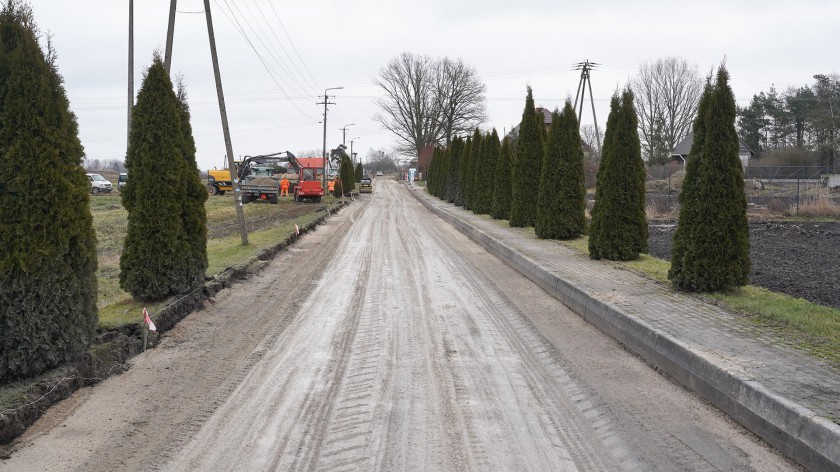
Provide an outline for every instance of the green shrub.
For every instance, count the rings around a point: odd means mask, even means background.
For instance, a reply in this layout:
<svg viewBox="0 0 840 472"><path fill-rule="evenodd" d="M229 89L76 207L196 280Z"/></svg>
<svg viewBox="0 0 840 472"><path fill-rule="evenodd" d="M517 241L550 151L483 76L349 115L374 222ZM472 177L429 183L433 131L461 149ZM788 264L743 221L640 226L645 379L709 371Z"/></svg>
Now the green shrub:
<svg viewBox="0 0 840 472"><path fill-rule="evenodd" d="M511 187L512 183L512 153L509 139L505 138L502 143L499 158L496 166L493 190L493 199L491 215L493 218L505 220L509 218L511 202L512 202L512 191Z"/></svg>
<svg viewBox="0 0 840 472"><path fill-rule="evenodd" d="M128 213L128 229L120 262L120 286L139 301L156 301L187 290L195 283L189 275L192 264L190 238L184 228L182 216L184 205L184 174L187 170L187 160L184 155L185 143L181 107L160 57L156 55L144 78L133 112L126 167L131 177L121 192L122 202Z"/></svg>
<svg viewBox="0 0 840 472"><path fill-rule="evenodd" d="M583 157L577 119L571 104L567 99L562 114L553 113L551 128L548 133L541 173L535 224L535 233L538 237L546 239L565 239L577 237L585 231L585 198L586 192L584 184Z"/></svg>
<svg viewBox="0 0 840 472"><path fill-rule="evenodd" d="M611 112L608 120L601 163L597 178L596 199L592 214L592 222L589 234L589 251L591 259L628 260L636 259L641 252L647 252L648 231L645 210L645 170L641 155L641 147L638 131L637 115L633 102L633 94L626 89L619 104L618 97L614 96L611 105Z"/></svg>
<svg viewBox="0 0 840 472"><path fill-rule="evenodd" d="M534 104L531 87L528 87L526 101L519 130L514 157L513 176L512 182L513 196L510 213L510 227L525 227L534 226L536 218L536 213L543 156L543 133L540 129ZM543 120L539 120L540 125Z"/></svg>
<svg viewBox="0 0 840 472"><path fill-rule="evenodd" d="M97 320L96 241L89 205L89 184L81 164L84 152L78 137L78 124L70 108L55 61L55 52L50 48L46 55L36 40L36 26L30 8L17 1L5 2L0 13L0 175L0 336L0 380L32 376L70 360L87 349L93 337Z"/></svg>
<svg viewBox="0 0 840 472"><path fill-rule="evenodd" d="M738 154L739 144L735 126L736 107L733 93L728 83L730 75L722 65L718 71L715 83L706 86L694 125L694 141L690 153L683 190L680 196L681 209L672 252L672 266L668 276L677 289L689 291L718 291L747 284L750 269L748 224L746 216L746 200L742 167Z"/></svg>

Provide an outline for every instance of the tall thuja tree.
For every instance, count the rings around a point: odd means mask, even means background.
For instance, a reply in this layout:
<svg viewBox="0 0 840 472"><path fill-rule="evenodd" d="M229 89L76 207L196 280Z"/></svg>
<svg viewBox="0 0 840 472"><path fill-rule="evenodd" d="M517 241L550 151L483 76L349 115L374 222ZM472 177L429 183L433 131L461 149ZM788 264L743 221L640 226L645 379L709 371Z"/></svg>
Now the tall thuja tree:
<svg viewBox="0 0 840 472"><path fill-rule="evenodd" d="M594 259L627 260L636 259L640 253L647 252L648 229L645 213L645 170L641 154L641 145L638 133L637 115L633 101L633 94L625 89L619 105L617 97L613 97L607 131L605 136L604 151L597 179L596 198L589 235L590 258Z"/></svg>
<svg viewBox="0 0 840 472"><path fill-rule="evenodd" d="M467 137L463 148L460 155L457 167L457 171L453 170L457 176L457 188L452 202L459 206L465 207L466 193L466 187L468 184L467 173L467 169L469 166L469 160L472 153L473 142L471 137Z"/></svg>
<svg viewBox="0 0 840 472"><path fill-rule="evenodd" d="M567 100L561 114L554 112L551 126L546 144L540 182L535 225L535 232L538 237L549 239L565 239L577 237L585 231L585 196L586 192L584 182L583 155L577 119L571 103Z"/></svg>
<svg viewBox="0 0 840 472"><path fill-rule="evenodd" d="M347 194L351 193L355 188L355 174L350 157L345 155L341 160L340 172L341 186L340 192Z"/></svg>
<svg viewBox="0 0 840 472"><path fill-rule="evenodd" d="M482 141L482 148L481 159L476 172L476 204L474 211L478 214L490 214L492 207L494 180L496 164L499 158L500 146L498 135L494 128L491 133L487 134Z"/></svg>
<svg viewBox="0 0 840 472"><path fill-rule="evenodd" d="M203 283L208 264L207 253L207 221L205 203L208 198L208 194L200 176L196 160L196 148L190 121L190 113L185 84L180 76L177 82L177 95L181 121L181 128L183 137L182 150L184 161L184 167L181 177L182 181L180 189L183 193L182 201L183 205L182 211L183 233L190 251L188 258L187 273L187 280L191 288L197 287Z"/></svg>
<svg viewBox="0 0 840 472"><path fill-rule="evenodd" d="M493 189L493 199L491 211L491 216L495 219L500 219L505 220L509 218L510 209L512 198L512 181L511 177L512 173L512 152L510 144L510 140L506 137L502 142L498 160L496 165Z"/></svg>
<svg viewBox="0 0 840 472"><path fill-rule="evenodd" d="M452 150L451 147L446 149L442 156L443 158L440 163L440 182L438 183L439 189L438 196L441 200L448 201L449 199L449 174L451 170L449 165L452 161Z"/></svg>
<svg viewBox="0 0 840 472"><path fill-rule="evenodd" d="M474 210L475 205L477 198L477 185L476 172L481 163L484 142L485 140L479 129L476 127L472 139L472 144L466 173L465 203L464 208Z"/></svg>
<svg viewBox="0 0 840 472"><path fill-rule="evenodd" d="M443 184L443 193L440 198L451 203L455 201L455 198L458 193L458 170L461 165L460 161L463 156L460 151L460 146L455 146L455 142L453 141L452 145L447 149L445 163L446 161L446 175Z"/></svg>
<svg viewBox="0 0 840 472"><path fill-rule="evenodd" d="M72 112L55 61L56 56L48 42L47 55L38 44L36 28L30 7L16 1L7 1L0 10L0 222L0 374L0 380L36 375L84 352L91 342L97 321L96 242L89 206L87 178L81 165L84 153L79 139L76 118Z"/></svg>
<svg viewBox="0 0 840 472"><path fill-rule="evenodd" d="M591 258L597 260L605 257L602 252L601 248L609 245L607 241L610 221L609 217L612 213L612 202L616 199L610 194L616 192L615 185L611 185L611 181L616 176L611 162L614 150L613 140L621 104L620 98L616 92L612 97L601 152L598 171L596 175L596 194L591 214L592 218L589 230L589 239L588 244Z"/></svg>
<svg viewBox="0 0 840 472"><path fill-rule="evenodd" d="M183 224L182 213L184 204L183 175L187 170L181 107L159 54L154 56L152 64L146 72L133 112L126 167L131 177L122 190L122 204L128 211L128 229L120 262L120 286L138 300L145 301L160 300L188 289L194 284L190 276L191 252Z"/></svg>
<svg viewBox="0 0 840 472"><path fill-rule="evenodd" d="M683 205L674 242L674 249L669 277L677 289L689 291L713 291L746 285L750 269L748 224L746 216L746 201L742 167L738 154L739 144L735 126L736 107L733 93L728 83L729 75L725 67L720 66L714 85L706 88L697 120L702 120L702 141L698 143L696 133L689 159L693 157L699 161L687 170L686 181L691 178L690 194L679 199ZM695 122L695 133L699 128ZM688 226L680 232L682 225Z"/></svg>
<svg viewBox="0 0 840 472"><path fill-rule="evenodd" d="M429 166L427 176L427 182L426 186L427 190L431 195L435 196L439 195L436 190L437 178L437 170L439 166L440 162L440 148L435 147Z"/></svg>
<svg viewBox="0 0 840 472"><path fill-rule="evenodd" d="M521 121L516 146L513 174L513 198L511 206L509 224L513 227L526 227L535 225L538 194L534 189L539 185L541 175L541 168L543 157L543 149L542 132L539 128L532 93L532 89L528 86L526 102Z"/></svg>
<svg viewBox="0 0 840 472"><path fill-rule="evenodd" d="M356 182L360 182L363 177L363 167L361 162L358 162L355 167L355 170L354 170Z"/></svg>

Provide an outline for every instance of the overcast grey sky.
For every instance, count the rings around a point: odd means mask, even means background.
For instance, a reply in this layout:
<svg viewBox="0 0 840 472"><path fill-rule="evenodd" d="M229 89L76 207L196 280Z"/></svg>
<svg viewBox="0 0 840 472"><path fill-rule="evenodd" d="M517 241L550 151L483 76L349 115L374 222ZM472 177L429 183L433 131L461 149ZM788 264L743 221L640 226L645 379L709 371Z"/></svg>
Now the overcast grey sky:
<svg viewBox="0 0 840 472"><path fill-rule="evenodd" d="M387 61L403 52L461 59L474 66L487 86L489 120L485 128L509 129L520 120L527 84L533 86L536 104L555 109L577 90L579 74L571 65L586 59L603 65L591 73L598 121L603 131L610 94L633 76L641 63L672 55L682 57L705 74L726 58L738 104L745 105L753 95L774 85L779 89L811 83L813 74L838 72L840 4L837 0L773 1L591 1L584 4L543 0L500 1L427 0L414 2L381 0L280 2L276 0L212 0L211 3L235 156L290 150L294 153L322 149L322 106L316 105L327 87L345 87L334 92L328 118L328 149L342 142L341 127L352 122L346 139L357 138L353 149L362 157L372 148L391 148L395 139L371 119L376 110L373 100L380 94L370 81ZM81 139L89 159L123 159L126 145L128 0L30 0L40 29L53 35L59 66L73 108L79 119ZM222 167L225 152L212 72L205 18L202 0L178 0L172 72L183 74L189 93L200 168ZM169 0L135 0L135 95L155 49L164 50ZM588 105L582 123L593 123ZM248 41L261 55L266 68Z"/></svg>

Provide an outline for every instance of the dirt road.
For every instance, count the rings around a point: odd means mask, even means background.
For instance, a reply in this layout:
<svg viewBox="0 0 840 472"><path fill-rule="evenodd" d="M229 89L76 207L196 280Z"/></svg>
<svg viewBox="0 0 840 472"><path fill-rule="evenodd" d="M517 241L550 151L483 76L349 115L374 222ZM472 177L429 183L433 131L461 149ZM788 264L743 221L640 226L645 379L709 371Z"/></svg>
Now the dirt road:
<svg viewBox="0 0 840 472"><path fill-rule="evenodd" d="M379 179L373 194L350 206L272 262L258 276L218 295L213 305L188 317L155 349L135 358L129 372L81 392L53 409L23 437L9 460L0 462L0 470L245 470L590 470L796 470L786 460L712 408L653 371L544 292L423 209L401 184Z"/></svg>

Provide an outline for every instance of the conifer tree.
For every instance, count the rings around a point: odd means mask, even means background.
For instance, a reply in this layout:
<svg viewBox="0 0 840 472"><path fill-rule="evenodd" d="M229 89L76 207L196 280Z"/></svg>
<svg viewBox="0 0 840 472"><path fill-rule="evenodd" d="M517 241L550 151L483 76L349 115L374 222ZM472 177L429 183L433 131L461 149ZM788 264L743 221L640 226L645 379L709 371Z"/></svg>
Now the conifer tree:
<svg viewBox="0 0 840 472"><path fill-rule="evenodd" d="M633 94L628 90L624 90L619 104L617 95L613 97L600 168L597 178L596 199L592 214L592 223L589 234L589 245L591 259L627 260L636 259L640 253L647 252L648 229L645 214L645 170L641 155L641 146L638 134L637 114L633 102Z"/></svg>
<svg viewBox="0 0 840 472"><path fill-rule="evenodd" d="M487 134L482 141L482 157L478 167L477 174L476 190L477 198L477 205L474 211L479 214L490 214L492 209L494 180L496 167L499 158L500 148L498 134L494 128L491 133Z"/></svg>
<svg viewBox="0 0 840 472"><path fill-rule="evenodd" d="M196 149L190 121L191 117L187 97L186 89L183 79L179 76L177 84L177 95L180 114L183 138L182 152L185 160L181 186L183 207L182 213L184 233L187 245L190 249L187 278L190 288L195 288L203 283L208 265L207 252L207 223L205 203L208 198L208 194L200 176L196 160Z"/></svg>
<svg viewBox="0 0 840 472"><path fill-rule="evenodd" d="M538 237L546 239L565 239L577 237L585 231L585 193L583 157L577 119L571 104L567 99L561 115L554 111L546 145L539 188L535 232Z"/></svg>
<svg viewBox="0 0 840 472"><path fill-rule="evenodd" d="M358 162L355 167L355 174L356 182L361 182L361 181L363 177L363 167L361 162Z"/></svg>
<svg viewBox="0 0 840 472"><path fill-rule="evenodd" d="M340 170L341 188L339 191L346 195L351 193L355 188L355 173L349 156L342 156Z"/></svg>
<svg viewBox="0 0 840 472"><path fill-rule="evenodd" d="M184 155L185 142L180 104L161 59L157 53L146 73L133 112L126 167L131 177L123 188L121 201L128 212L128 229L120 262L120 286L140 301L156 301L187 290L195 283L190 277L192 263L190 241L183 224L182 212L184 207L184 174L187 170L187 161Z"/></svg>
<svg viewBox="0 0 840 472"><path fill-rule="evenodd" d="M89 207L89 183L81 165L84 152L78 137L78 126L57 69L55 52L48 41L46 55L37 42L35 22L30 7L13 0L5 3L0 10L0 171L0 302L0 380L36 375L69 360L85 351L94 336L97 319L96 239Z"/></svg>
<svg viewBox="0 0 840 472"><path fill-rule="evenodd" d="M491 215L493 218L505 220L509 218L510 209L512 198L512 153L510 144L510 140L506 137L503 141L501 146L500 155L496 166L493 190L493 199Z"/></svg>
<svg viewBox="0 0 840 472"><path fill-rule="evenodd" d="M439 196L441 200L448 201L449 199L449 173L452 172L450 163L452 162L452 148L450 147L443 152L443 158L440 163L440 183L438 184L440 187L440 192Z"/></svg>
<svg viewBox="0 0 840 472"><path fill-rule="evenodd" d="M477 199L476 172L479 167L481 162L483 149L482 148L484 139L479 129L476 127L472 139L471 153L466 171L466 187L464 192L465 198L465 203L464 208L473 210Z"/></svg>
<svg viewBox="0 0 840 472"><path fill-rule="evenodd" d="M467 137L463 148L460 154L457 167L457 185L455 194L452 202L458 206L466 207L466 188L468 184L468 174L469 160L471 156L473 144L471 137Z"/></svg>
<svg viewBox="0 0 840 472"><path fill-rule="evenodd" d="M437 196L435 189L436 179L436 174L435 174L438 163L439 165L439 160L440 148L435 147L432 157L430 161L429 166L427 173L427 179L426 188L428 192L432 195Z"/></svg>
<svg viewBox="0 0 840 472"><path fill-rule="evenodd" d="M539 183L541 178L541 170L543 155L542 131L537 127L537 117L532 94L532 90L528 86L526 101L519 130L514 157L513 176L512 182L513 196L510 213L510 227L526 227L535 225Z"/></svg>
<svg viewBox="0 0 840 472"><path fill-rule="evenodd" d="M735 127L736 108L734 96L729 85L729 75L725 67L720 66L714 85L708 84L701 99L694 127L694 141L690 153L684 189L680 196L681 210L672 253L672 266L668 276L677 289L689 291L716 291L745 285L748 281L750 268L748 223L746 216L746 201L742 167L738 154L739 143Z"/></svg>
<svg viewBox="0 0 840 472"><path fill-rule="evenodd" d="M458 195L460 194L460 186L459 173L463 152L464 142L462 138L456 137L452 142L446 151L446 178L447 188L445 200L451 203L455 203Z"/></svg>

